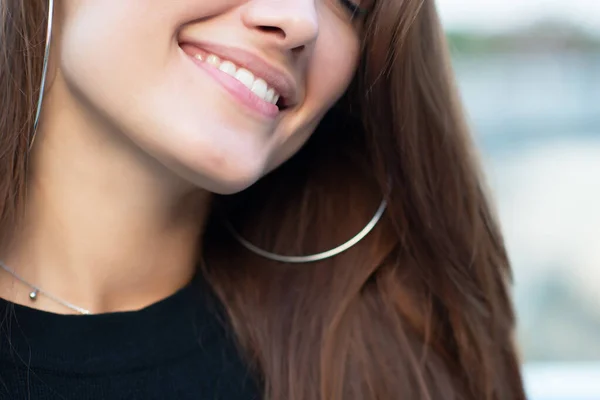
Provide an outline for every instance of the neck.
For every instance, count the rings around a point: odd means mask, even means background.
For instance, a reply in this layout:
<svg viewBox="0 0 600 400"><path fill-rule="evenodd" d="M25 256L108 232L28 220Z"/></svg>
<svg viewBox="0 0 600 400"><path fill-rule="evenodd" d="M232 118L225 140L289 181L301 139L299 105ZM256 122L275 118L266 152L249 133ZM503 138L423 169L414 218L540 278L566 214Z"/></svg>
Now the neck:
<svg viewBox="0 0 600 400"><path fill-rule="evenodd" d="M74 109L66 106L53 108L50 101L43 128L37 136L32 154L27 201L23 220L16 232L13 243L3 256L3 261L27 281L60 298L94 313L139 309L170 295L186 284L193 277L199 256L199 241L209 203L209 193L192 187L160 165L119 134L100 128L73 112L61 111ZM12 301L32 305L28 298L29 288L4 274L0 274L0 294ZM54 312L71 312L62 306L40 296L34 306Z"/></svg>

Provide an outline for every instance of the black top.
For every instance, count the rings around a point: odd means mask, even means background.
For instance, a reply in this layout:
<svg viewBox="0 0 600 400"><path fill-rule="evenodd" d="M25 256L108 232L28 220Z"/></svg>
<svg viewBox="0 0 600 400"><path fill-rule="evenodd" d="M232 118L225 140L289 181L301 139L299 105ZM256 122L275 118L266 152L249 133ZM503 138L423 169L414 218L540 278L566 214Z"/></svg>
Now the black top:
<svg viewBox="0 0 600 400"><path fill-rule="evenodd" d="M177 399L186 400L258 400L260 396L258 386L243 363L230 332L227 328L214 296L210 295L206 284L199 278L172 296L138 311L90 315L60 315L42 311L0 300L0 399L80 400L117 399L137 400Z"/></svg>

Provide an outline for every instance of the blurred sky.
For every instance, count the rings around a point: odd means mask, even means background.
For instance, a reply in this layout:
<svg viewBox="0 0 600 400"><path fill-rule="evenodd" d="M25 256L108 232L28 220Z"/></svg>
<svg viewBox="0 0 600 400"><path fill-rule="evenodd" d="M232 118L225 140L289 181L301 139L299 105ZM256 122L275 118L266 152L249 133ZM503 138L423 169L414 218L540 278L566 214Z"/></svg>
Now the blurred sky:
<svg viewBox="0 0 600 400"><path fill-rule="evenodd" d="M454 28L487 31L504 31L531 24L541 19L550 18L570 21L597 35L600 35L600 0L436 0L444 24L447 28L454 29Z"/></svg>

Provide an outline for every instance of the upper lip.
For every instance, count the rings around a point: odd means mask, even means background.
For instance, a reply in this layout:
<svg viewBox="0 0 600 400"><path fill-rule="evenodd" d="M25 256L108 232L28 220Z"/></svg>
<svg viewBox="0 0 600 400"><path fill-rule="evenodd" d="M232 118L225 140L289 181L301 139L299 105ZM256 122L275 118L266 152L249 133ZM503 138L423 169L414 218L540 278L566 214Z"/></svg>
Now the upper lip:
<svg viewBox="0 0 600 400"><path fill-rule="evenodd" d="M186 40L180 43L193 46L203 51L217 56L222 59L229 60L238 66L246 69L250 71L258 78L262 79L279 94L285 107L289 107L293 105L297 102L297 86L292 75L283 69L275 67L265 61L260 57L242 49L198 41Z"/></svg>

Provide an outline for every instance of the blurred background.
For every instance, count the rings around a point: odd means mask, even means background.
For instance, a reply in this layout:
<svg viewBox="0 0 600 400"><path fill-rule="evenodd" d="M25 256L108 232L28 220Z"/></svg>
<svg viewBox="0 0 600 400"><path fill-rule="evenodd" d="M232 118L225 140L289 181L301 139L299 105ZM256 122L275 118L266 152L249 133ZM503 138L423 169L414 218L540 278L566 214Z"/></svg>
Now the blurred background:
<svg viewBox="0 0 600 400"><path fill-rule="evenodd" d="M525 364L526 383L531 400L600 400L600 0L436 0L449 40L459 85L476 139L481 149L514 270L514 293L519 322L518 336Z"/></svg>

